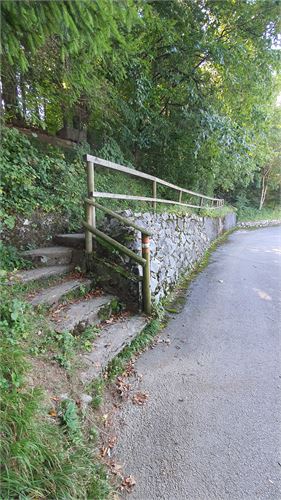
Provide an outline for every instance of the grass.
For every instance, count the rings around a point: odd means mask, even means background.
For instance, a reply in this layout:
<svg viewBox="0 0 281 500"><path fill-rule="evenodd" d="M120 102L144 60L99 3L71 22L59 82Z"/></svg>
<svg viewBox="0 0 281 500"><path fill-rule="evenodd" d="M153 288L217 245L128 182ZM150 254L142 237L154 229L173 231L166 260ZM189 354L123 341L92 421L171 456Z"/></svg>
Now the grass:
<svg viewBox="0 0 281 500"><path fill-rule="evenodd" d="M238 211L238 222L249 221L274 220L281 220L281 207L273 209L268 208L264 208L260 210L259 210L255 208L248 207L250 208L246 208L240 209Z"/></svg>
<svg viewBox="0 0 281 500"><path fill-rule="evenodd" d="M100 407L103 402L104 391L108 382L112 382L118 375L122 374L128 362L135 356L139 354L152 344L156 336L164 325L159 318L154 318L150 322L135 339L118 354L109 364L103 375L89 383L87 387L87 392L91 394L93 398L92 403L93 408L96 409Z"/></svg>
<svg viewBox="0 0 281 500"><path fill-rule="evenodd" d="M101 500L109 497L109 489L106 472L95 455L95 444L93 440L93 432L85 426L83 412L71 398L61 402L57 410L51 414L44 392L30 387L29 366L27 362L28 354L45 356L47 362L52 358L56 358L60 365L69 370L73 355L80 350L87 350L88 345L98 332L97 328L93 327L86 329L83 335L75 337L68 332L57 334L52 329L45 315L46 311L34 310L24 299L26 294L30 289L30 285L17 284L13 286L3 286L0 309L1 348L0 387L1 398L0 415L0 431L1 435L0 452L1 474L0 484L1 498L40 499L94 499Z"/></svg>
<svg viewBox="0 0 281 500"><path fill-rule="evenodd" d="M34 498L67 499L78 498L82 499L91 498L100 500L106 498L109 492L105 472L98 466L94 453L88 448L81 434L77 440L78 432L70 424L70 417L66 413L62 421L50 417L44 407L42 394L38 391L30 389L25 385L24 376L24 356L20 350L10 349L2 345L2 359L4 356L5 366L13 369L12 374L12 379L8 379L7 374L2 374L1 381L7 385L2 393L1 404L1 444L0 453L2 466L0 484L2 498L19 498L23 499Z"/></svg>
<svg viewBox="0 0 281 500"><path fill-rule="evenodd" d="M116 356L107 367L106 377L110 382L119 375L123 371L125 366L132 357L135 356L147 348L153 341L155 337L159 332L161 328L161 323L159 319L153 319L133 341L127 346L123 349L121 353Z"/></svg>
<svg viewBox="0 0 281 500"><path fill-rule="evenodd" d="M223 207L218 208L214 210L210 209L207 208L200 211L199 215L201 216L214 218L223 217L230 213L236 212L236 208L230 205L225 204Z"/></svg>
<svg viewBox="0 0 281 500"><path fill-rule="evenodd" d="M0 459L2 466L0 487L3 498L95 499L100 500L108 498L109 490L106 474L95 456L93 442L97 431L84 429L82 413L72 398L62 401L55 412L50 415L45 403L44 394L28 385L28 367L26 362L27 354L53 356L59 364L68 370L75 354L79 349L87 350L97 332L95 328L86 329L82 336L76 337L68 332L59 335L54 332L46 319L46 310L33 310L24 300L27 293L35 290L38 285L18 284L11 286L4 286L1 308L1 324L3 335L1 351L2 370L0 374L1 406L1 436ZM130 359L148 347L152 343L163 324L157 316L146 327L109 365L104 377L93 382L86 390L93 395L92 408L98 408L102 401L105 385L122 372ZM179 289L184 290L198 272L206 266L211 252L227 237L228 233L214 242L203 259L187 278L184 277ZM111 305L113 309L120 306L116 303ZM170 310L174 311L176 307L170 304Z"/></svg>
<svg viewBox="0 0 281 500"><path fill-rule="evenodd" d="M33 337L34 317L29 307L9 290L6 290L1 303L1 328L2 334L1 351L0 386L1 395L0 422L1 441L0 446L1 477L0 482L1 498L40 499L104 499L108 497L109 491L106 474L99 464L93 450L93 446L89 446L87 435L82 433L82 422L74 401L63 402L59 412L49 415L42 391L28 386L28 366L26 359L29 342Z"/></svg>

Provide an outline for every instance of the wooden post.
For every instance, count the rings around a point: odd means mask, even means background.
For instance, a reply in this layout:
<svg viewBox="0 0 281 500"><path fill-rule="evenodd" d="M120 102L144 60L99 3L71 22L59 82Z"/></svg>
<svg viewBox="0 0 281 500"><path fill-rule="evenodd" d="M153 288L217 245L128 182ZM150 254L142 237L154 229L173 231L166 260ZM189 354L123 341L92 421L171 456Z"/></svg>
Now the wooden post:
<svg viewBox="0 0 281 500"><path fill-rule="evenodd" d="M144 311L147 315L151 315L151 301L150 278L150 240L149 236L142 233L142 257L146 260L146 264L143 268L143 280L142 284L143 298L143 303Z"/></svg>
<svg viewBox="0 0 281 500"><path fill-rule="evenodd" d="M94 201L93 192L94 194L94 163L90 161L87 161L87 175L88 197L89 199ZM96 226L95 207L86 203L86 219L87 223L95 228ZM93 237L91 231L85 230L85 239L86 253L88 254L92 253L93 249Z"/></svg>
<svg viewBox="0 0 281 500"><path fill-rule="evenodd" d="M200 207L203 207L204 201L204 200L201 196L200 201Z"/></svg>
<svg viewBox="0 0 281 500"><path fill-rule="evenodd" d="M180 204L182 201L182 191L179 191L179 200L178 200Z"/></svg>
<svg viewBox="0 0 281 500"><path fill-rule="evenodd" d="M157 198L157 185L156 181L153 181L153 198ZM156 211L156 201L153 201L152 204L154 211Z"/></svg>

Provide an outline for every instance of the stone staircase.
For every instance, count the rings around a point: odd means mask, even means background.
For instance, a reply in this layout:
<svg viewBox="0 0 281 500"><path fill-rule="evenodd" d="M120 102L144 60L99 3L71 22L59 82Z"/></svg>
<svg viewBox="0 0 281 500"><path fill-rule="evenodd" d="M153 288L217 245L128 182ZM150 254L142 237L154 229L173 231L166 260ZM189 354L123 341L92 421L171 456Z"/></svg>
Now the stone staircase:
<svg viewBox="0 0 281 500"><path fill-rule="evenodd" d="M55 246L26 251L22 254L25 259L33 262L34 268L30 270L18 272L16 280L25 283L34 281L40 283L40 289L27 298L33 307L43 306L49 310L49 319L52 329L58 333L67 331L77 335L82 335L85 329L92 326L99 326L99 334L93 342L91 351L81 355L83 365L85 369L81 375L81 379L84 384L99 376L113 358L140 333L147 323L147 318L141 314L136 314L129 311L122 315L114 314L121 306L119 298L100 289L95 289L92 279L86 276L77 275L75 269L84 255L84 234L74 234L72 235L59 235L54 238ZM122 303L123 311L127 309Z"/></svg>

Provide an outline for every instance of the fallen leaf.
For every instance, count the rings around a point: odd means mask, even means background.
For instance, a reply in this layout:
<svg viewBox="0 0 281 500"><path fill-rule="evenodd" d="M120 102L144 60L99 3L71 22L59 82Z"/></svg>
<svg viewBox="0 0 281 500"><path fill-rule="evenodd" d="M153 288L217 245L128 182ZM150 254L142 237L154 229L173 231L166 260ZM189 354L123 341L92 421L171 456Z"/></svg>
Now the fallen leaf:
<svg viewBox="0 0 281 500"><path fill-rule="evenodd" d="M110 464L112 472L115 475L122 476L122 466L119 464L114 463L116 462L111 462Z"/></svg>
<svg viewBox="0 0 281 500"><path fill-rule="evenodd" d="M147 402L148 398L148 395L145 393L139 392L135 394L132 399L133 404L140 405L138 406L142 406Z"/></svg>
<svg viewBox="0 0 281 500"><path fill-rule="evenodd" d="M127 394L130 388L130 384L126 383L123 379L122 377L117 377L116 384L115 384L117 388L118 394L122 397Z"/></svg>
<svg viewBox="0 0 281 500"><path fill-rule="evenodd" d="M128 377L134 374L135 374L135 369L133 361L131 360L126 366L124 372L123 371L123 376L127 376Z"/></svg>
<svg viewBox="0 0 281 500"><path fill-rule="evenodd" d="M100 449L100 453L101 457L105 457L106 456L108 451L108 447L104 446Z"/></svg>
<svg viewBox="0 0 281 500"><path fill-rule="evenodd" d="M109 440L108 445L109 448L113 448L115 445L117 441L117 437L116 436L112 436Z"/></svg>
<svg viewBox="0 0 281 500"><path fill-rule="evenodd" d="M106 325L107 324L112 324L114 322L115 318L113 317L112 317L109 319L104 321Z"/></svg>
<svg viewBox="0 0 281 500"><path fill-rule="evenodd" d="M49 411L49 415L52 417L57 417L57 411L53 408Z"/></svg>
<svg viewBox="0 0 281 500"><path fill-rule="evenodd" d="M122 485L128 492L135 486L136 482L132 475L129 476L123 480Z"/></svg>

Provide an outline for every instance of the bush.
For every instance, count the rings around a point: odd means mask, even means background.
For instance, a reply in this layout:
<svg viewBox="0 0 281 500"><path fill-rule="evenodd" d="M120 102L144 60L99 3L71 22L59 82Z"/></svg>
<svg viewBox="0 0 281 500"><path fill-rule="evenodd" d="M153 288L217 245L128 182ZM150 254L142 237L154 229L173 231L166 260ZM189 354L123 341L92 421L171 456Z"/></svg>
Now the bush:
<svg viewBox="0 0 281 500"><path fill-rule="evenodd" d="M9 228L13 227L14 216L18 213L28 215L36 209L41 209L47 212L55 212L59 211L63 214L67 214L73 222L80 221L83 214L83 200L86 190L86 180L83 163L77 154L70 163L66 160L65 155L61 150L49 147L48 154L36 148L25 135L13 128L3 128L2 135L2 148L0 168L1 184L1 191L2 221Z"/></svg>
<svg viewBox="0 0 281 500"><path fill-rule="evenodd" d="M260 210L256 208L250 207L245 207L238 210L238 221L248 221L271 220L281 220L281 208L273 209L267 208L263 208Z"/></svg>
<svg viewBox="0 0 281 500"><path fill-rule="evenodd" d="M0 269L7 271L12 271L16 269L26 269L32 267L32 263L22 258L18 250L14 246L10 245L6 245L0 240Z"/></svg>

